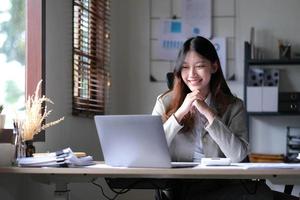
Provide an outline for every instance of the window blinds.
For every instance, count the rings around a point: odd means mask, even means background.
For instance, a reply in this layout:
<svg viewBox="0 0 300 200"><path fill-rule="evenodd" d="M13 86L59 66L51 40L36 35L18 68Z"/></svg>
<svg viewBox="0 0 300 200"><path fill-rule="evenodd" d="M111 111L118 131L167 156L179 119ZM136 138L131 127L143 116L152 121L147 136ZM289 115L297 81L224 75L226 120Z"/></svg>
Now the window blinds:
<svg viewBox="0 0 300 200"><path fill-rule="evenodd" d="M109 100L110 75L108 69L110 61L110 26L109 22L110 16L110 0L73 0L73 79L73 115L79 115L92 116L96 114L104 114Z"/></svg>

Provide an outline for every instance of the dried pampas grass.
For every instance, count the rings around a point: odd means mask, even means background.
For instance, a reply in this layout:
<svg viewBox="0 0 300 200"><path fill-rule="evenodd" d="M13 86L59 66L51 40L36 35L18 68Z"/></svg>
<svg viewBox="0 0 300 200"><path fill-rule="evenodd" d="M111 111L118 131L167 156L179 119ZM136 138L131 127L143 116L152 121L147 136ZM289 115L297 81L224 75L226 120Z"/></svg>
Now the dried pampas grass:
<svg viewBox="0 0 300 200"><path fill-rule="evenodd" d="M39 93L42 81L41 79L38 84L36 88L35 93L26 100L25 113L25 118L22 123L22 130L21 132L22 136L22 140L25 141L32 140L34 136L35 135L39 133L40 131L57 124L64 120L64 117L61 118L55 121L44 124L43 123L44 120L49 116L52 111L52 110L47 111L47 106L43 107L42 105L44 102L54 104L50 99L44 96L40 97Z"/></svg>

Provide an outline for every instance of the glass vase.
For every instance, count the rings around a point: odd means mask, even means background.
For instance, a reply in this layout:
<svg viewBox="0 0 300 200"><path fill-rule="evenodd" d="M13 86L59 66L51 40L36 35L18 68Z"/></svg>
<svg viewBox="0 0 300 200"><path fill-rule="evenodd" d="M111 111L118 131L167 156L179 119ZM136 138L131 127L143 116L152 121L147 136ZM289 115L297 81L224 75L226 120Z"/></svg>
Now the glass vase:
<svg viewBox="0 0 300 200"><path fill-rule="evenodd" d="M17 125L14 129L13 135L14 153L14 157L12 161L12 165L18 165L18 159L25 157L26 157L26 144L24 140L23 142L22 135L22 131Z"/></svg>
<svg viewBox="0 0 300 200"><path fill-rule="evenodd" d="M26 157L26 144L22 139L21 135L18 134L14 136L16 137L15 140L15 159Z"/></svg>
<svg viewBox="0 0 300 200"><path fill-rule="evenodd" d="M14 122L13 136L14 152L14 157L12 161L12 165L18 165L18 159L26 157L32 157L35 152L35 148L33 144L33 140L30 140L24 141L22 129L22 123L20 122Z"/></svg>

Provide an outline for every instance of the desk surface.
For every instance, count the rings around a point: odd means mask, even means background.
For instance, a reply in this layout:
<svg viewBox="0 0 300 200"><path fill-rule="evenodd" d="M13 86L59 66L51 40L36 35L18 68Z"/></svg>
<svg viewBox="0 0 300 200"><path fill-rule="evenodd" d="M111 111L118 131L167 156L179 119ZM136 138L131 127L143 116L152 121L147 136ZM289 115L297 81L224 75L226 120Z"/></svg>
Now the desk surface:
<svg viewBox="0 0 300 200"><path fill-rule="evenodd" d="M0 167L0 174L19 174L42 175L55 175L90 176L99 177L122 178L140 178L187 179L269 179L272 183L300 184L300 165L288 168L286 167L271 167L247 168L239 166L214 166L206 167L200 166L192 168L176 168L172 169L160 168L122 168L110 167L99 161L96 165L90 167L74 168L59 168L45 167L39 168L35 167L31 168L15 167Z"/></svg>

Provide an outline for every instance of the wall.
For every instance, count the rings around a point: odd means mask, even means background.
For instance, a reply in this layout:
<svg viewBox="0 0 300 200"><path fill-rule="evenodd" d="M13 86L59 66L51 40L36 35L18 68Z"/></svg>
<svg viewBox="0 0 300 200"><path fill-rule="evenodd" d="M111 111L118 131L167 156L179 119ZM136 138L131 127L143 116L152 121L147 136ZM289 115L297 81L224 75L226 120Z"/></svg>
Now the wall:
<svg viewBox="0 0 300 200"><path fill-rule="evenodd" d="M156 96L167 89L166 83L154 83L149 81L149 49L150 45L149 36L149 0L125 0L121 1L113 0L112 5L112 84L110 114L134 114L151 113ZM71 46L72 42L72 0L52 0L46 2L46 95L54 101L53 111L48 120L54 120L65 115L64 122L46 130L46 142L35 144L38 151L52 151L70 146L75 151L85 151L98 159L102 158L93 120L71 116L72 64ZM258 31L264 31L268 36L266 40L260 39L259 44L267 47L269 56L277 54L271 49L276 49L276 37L290 38L295 42L300 43L300 39L296 33L300 31L297 25L300 13L296 9L300 7L300 2L296 0L281 1L277 0L237 0L236 54L236 69L238 77L237 81L228 83L238 97L243 97L243 42L249 38L250 26L256 26ZM255 134L251 138L253 151L262 152L278 153L284 151L285 129L282 127L289 123L298 124L298 117L287 117L281 118L275 117L264 120L255 117L253 124ZM10 181L4 183L6 176L1 176L1 180L0 195L6 199L51 199L55 187L37 183L26 177L10 177ZM70 185L71 192L71 199L103 199L98 189L89 183L74 183ZM153 192L149 191L132 191L118 199L152 199ZM215 6L223 4L225 0L215 0ZM272 145L265 145L265 141L272 141ZM228 7L216 7L222 11ZM99 183L103 183L103 179L99 179ZM230 4L232 0L226 0ZM31 186L25 188L25 184ZM222 26L222 30L227 27Z"/></svg>
<svg viewBox="0 0 300 200"><path fill-rule="evenodd" d="M149 1L145 0L141 1L137 0L128 0L115 2L115 11L113 17L113 26L112 37L113 38L112 61L112 113L129 114L151 113L155 101L155 97L160 93L166 89L166 84L162 83L156 83L154 84L149 81L149 8Z"/></svg>

